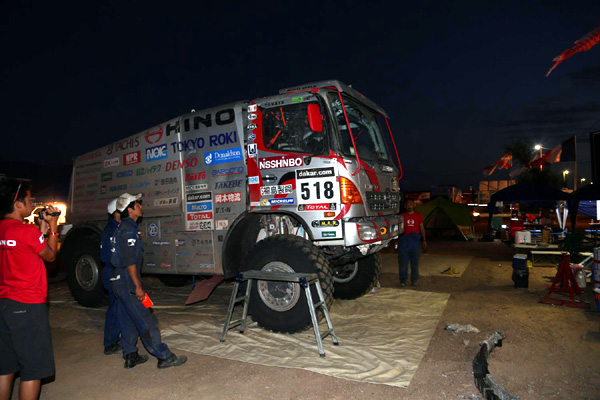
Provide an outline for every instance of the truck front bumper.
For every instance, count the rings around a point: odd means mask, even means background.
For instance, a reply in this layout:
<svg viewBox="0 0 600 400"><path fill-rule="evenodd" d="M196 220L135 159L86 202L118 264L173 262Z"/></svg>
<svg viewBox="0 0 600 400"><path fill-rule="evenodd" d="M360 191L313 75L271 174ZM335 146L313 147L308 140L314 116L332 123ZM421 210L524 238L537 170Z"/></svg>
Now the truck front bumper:
<svg viewBox="0 0 600 400"><path fill-rule="evenodd" d="M402 216L397 215L392 216L365 218L358 222L350 221L344 221L344 243L346 247L365 245L366 248L372 248L378 245L386 246L391 240L396 238L404 232L404 221Z"/></svg>

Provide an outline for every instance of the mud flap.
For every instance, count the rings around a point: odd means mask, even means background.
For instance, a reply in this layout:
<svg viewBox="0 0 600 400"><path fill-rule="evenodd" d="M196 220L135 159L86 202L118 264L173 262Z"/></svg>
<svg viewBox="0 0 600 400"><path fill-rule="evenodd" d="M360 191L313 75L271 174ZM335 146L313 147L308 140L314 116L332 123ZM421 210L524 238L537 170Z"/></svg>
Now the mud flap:
<svg viewBox="0 0 600 400"><path fill-rule="evenodd" d="M193 290L186 300L185 305L189 305L201 301L206 300L219 283L220 284L224 279L224 276L214 276L208 280L204 280L198 283Z"/></svg>

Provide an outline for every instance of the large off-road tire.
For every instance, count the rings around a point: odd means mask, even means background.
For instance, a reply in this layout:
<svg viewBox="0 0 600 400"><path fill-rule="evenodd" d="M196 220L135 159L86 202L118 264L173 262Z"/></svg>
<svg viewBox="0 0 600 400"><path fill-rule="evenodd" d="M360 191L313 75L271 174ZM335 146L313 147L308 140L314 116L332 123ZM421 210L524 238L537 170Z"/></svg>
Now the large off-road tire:
<svg viewBox="0 0 600 400"><path fill-rule="evenodd" d="M242 271L255 270L306 273L317 273L326 302L329 306L333 298L333 281L329 264L323 253L309 241L301 237L288 235L275 235L260 241L250 252L242 265ZM249 309L252 319L262 327L275 332L292 333L304 330L311 324L311 320L304 290L299 284L286 282L258 281L253 284ZM318 302L318 295L316 289L312 285L311 292L314 302Z"/></svg>
<svg viewBox="0 0 600 400"><path fill-rule="evenodd" d="M80 305L88 307L96 307L105 303L105 294L102 282L102 271L103 265L100 259L100 243L96 240L78 240L77 243L71 243L75 246L70 250L68 255L65 260L66 266L67 281L70 291L74 298Z"/></svg>
<svg viewBox="0 0 600 400"><path fill-rule="evenodd" d="M334 282L334 297L341 299L355 299L363 295L376 285L379 279L381 271L381 265L382 261L380 253L377 253L361 258L354 262L335 269L333 278Z"/></svg>

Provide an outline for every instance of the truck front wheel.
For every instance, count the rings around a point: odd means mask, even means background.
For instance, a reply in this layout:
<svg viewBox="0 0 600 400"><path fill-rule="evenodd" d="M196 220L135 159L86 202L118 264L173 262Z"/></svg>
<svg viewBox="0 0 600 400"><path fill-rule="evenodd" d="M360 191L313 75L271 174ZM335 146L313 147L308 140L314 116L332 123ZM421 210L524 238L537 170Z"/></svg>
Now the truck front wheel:
<svg viewBox="0 0 600 400"><path fill-rule="evenodd" d="M334 282L334 297L341 299L355 299L363 295L376 285L380 275L381 269L381 256L379 252L365 257L361 258L352 263L350 263L335 269L333 278Z"/></svg>
<svg viewBox="0 0 600 400"><path fill-rule="evenodd" d="M67 280L70 291L74 298L80 305L88 307L97 307L104 303L105 296L101 278L102 266L99 255L100 249L100 244L96 241L89 241L85 240L77 243L74 251L66 258Z"/></svg>
<svg viewBox="0 0 600 400"><path fill-rule="evenodd" d="M253 270L306 273L317 273L326 302L330 306L333 296L333 281L329 264L323 253L309 241L300 237L288 235L275 235L260 241L249 253L242 266L242 271ZM262 281L258 280L252 287L249 311L253 319L262 327L275 332L294 333L306 329L311 323L306 296L299 284L288 282ZM311 286L311 293L314 302L318 301L318 295L315 288Z"/></svg>

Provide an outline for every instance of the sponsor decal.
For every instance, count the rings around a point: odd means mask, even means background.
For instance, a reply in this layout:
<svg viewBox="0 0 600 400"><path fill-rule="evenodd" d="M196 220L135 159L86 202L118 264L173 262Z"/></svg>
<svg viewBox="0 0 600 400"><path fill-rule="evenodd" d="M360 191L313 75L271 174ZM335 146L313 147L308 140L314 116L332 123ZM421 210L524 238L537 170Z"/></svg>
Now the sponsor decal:
<svg viewBox="0 0 600 400"><path fill-rule="evenodd" d="M135 182L137 183L130 184L130 188L133 189L137 189L145 187L151 185L151 183L147 181L141 181L139 182Z"/></svg>
<svg viewBox="0 0 600 400"><path fill-rule="evenodd" d="M183 140L185 141L171 142L170 145L174 153L181 152L192 152L198 149L201 149L205 147L205 141L203 137L198 138L194 139Z"/></svg>
<svg viewBox="0 0 600 400"><path fill-rule="evenodd" d="M257 157L257 145L254 143L250 143L252 144L248 144L247 148L248 156L249 158L253 158Z"/></svg>
<svg viewBox="0 0 600 400"><path fill-rule="evenodd" d="M159 232L159 228L158 223L153 222L153 223L148 224L147 232L149 237L154 237L158 236Z"/></svg>
<svg viewBox="0 0 600 400"><path fill-rule="evenodd" d="M155 207L170 206L177 205L178 203L178 198L176 197L172 197L170 198L166 198L156 199L155 198L153 203Z"/></svg>
<svg viewBox="0 0 600 400"><path fill-rule="evenodd" d="M232 192L234 193L215 194L215 203L218 204L236 202L241 202L241 192Z"/></svg>
<svg viewBox="0 0 600 400"><path fill-rule="evenodd" d="M127 190L127 184L124 184L120 185L114 185L109 187L109 191L111 192L122 191Z"/></svg>
<svg viewBox="0 0 600 400"><path fill-rule="evenodd" d="M120 165L119 164L119 159L117 156L116 158L108 159L109 160L104 160L103 165L104 163L104 168L108 168L116 166Z"/></svg>
<svg viewBox="0 0 600 400"><path fill-rule="evenodd" d="M242 180L232 180L234 181L216 182L215 185L215 189L228 189L237 188L242 186Z"/></svg>
<svg viewBox="0 0 600 400"><path fill-rule="evenodd" d="M127 153L123 155L123 165L131 165L139 163L141 160L141 152L139 151L134 151L136 152Z"/></svg>
<svg viewBox="0 0 600 400"><path fill-rule="evenodd" d="M213 170L212 171L212 175L213 177L220 176L224 176L242 173L244 172L244 167L242 166L236 166L238 167L224 168Z"/></svg>
<svg viewBox="0 0 600 400"><path fill-rule="evenodd" d="M312 226L316 228L325 227L338 227L339 225L339 221L337 220L313 220L311 224Z"/></svg>
<svg viewBox="0 0 600 400"><path fill-rule="evenodd" d="M258 117L256 113L249 113L248 116L249 121L250 120L254 120L258 118L256 117Z"/></svg>
<svg viewBox="0 0 600 400"><path fill-rule="evenodd" d="M120 178L129 177L133 175L133 170L128 170L124 171L121 171L116 173L116 178Z"/></svg>
<svg viewBox="0 0 600 400"><path fill-rule="evenodd" d="M200 180L204 180L206 177L206 172L204 171L201 172L189 173L185 175L185 181L191 181Z"/></svg>
<svg viewBox="0 0 600 400"><path fill-rule="evenodd" d="M162 138L163 134L163 129L161 125L158 126L149 130L145 133L145 139L148 144L155 144L159 142Z"/></svg>
<svg viewBox="0 0 600 400"><path fill-rule="evenodd" d="M292 98L292 103L304 102L303 101L303 97L296 97Z"/></svg>
<svg viewBox="0 0 600 400"><path fill-rule="evenodd" d="M169 171L173 170L174 171L180 169L197 167L198 161L196 157L192 157L190 158L183 160L185 161L176 160L171 162L167 162L165 166L165 171Z"/></svg>
<svg viewBox="0 0 600 400"><path fill-rule="evenodd" d="M186 240L184 239L175 239L175 246L185 246L186 244Z"/></svg>
<svg viewBox="0 0 600 400"><path fill-rule="evenodd" d="M162 185L167 185L176 184L177 182L177 178L175 177L168 177L170 178L155 179L154 184L155 186Z"/></svg>
<svg viewBox="0 0 600 400"><path fill-rule="evenodd" d="M243 160L242 153L240 149L233 148L233 149L222 150L210 152L205 153L205 164L208 165L241 161Z"/></svg>
<svg viewBox="0 0 600 400"><path fill-rule="evenodd" d="M187 220L189 221L208 220L212 220L213 218L213 213L211 212L203 212L199 213L188 213L187 216Z"/></svg>
<svg viewBox="0 0 600 400"><path fill-rule="evenodd" d="M256 207L261 205L261 202L250 202L250 206L252 207Z"/></svg>
<svg viewBox="0 0 600 400"><path fill-rule="evenodd" d="M292 185L290 184L285 184L287 185L264 186L260 188L261 192L261 196L270 195L285 194L292 193Z"/></svg>
<svg viewBox="0 0 600 400"><path fill-rule="evenodd" d="M202 212L212 210L212 202L201 202L197 203L193 203L187 204L187 212L192 212L190 213L197 212Z"/></svg>
<svg viewBox="0 0 600 400"><path fill-rule="evenodd" d="M323 177L331 177L335 176L334 169L333 167L328 167L326 168L322 168L304 169L296 171L296 179L318 178Z"/></svg>
<svg viewBox="0 0 600 400"><path fill-rule="evenodd" d="M228 214L232 212L232 207L228 206L224 206L226 207L215 207L215 214Z"/></svg>
<svg viewBox="0 0 600 400"><path fill-rule="evenodd" d="M302 204L298 206L298 211L329 211L336 210L336 203L322 203L320 204Z"/></svg>
<svg viewBox="0 0 600 400"><path fill-rule="evenodd" d="M259 177L257 176L251 176L249 177L248 178L248 183L251 184L259 184Z"/></svg>
<svg viewBox="0 0 600 400"><path fill-rule="evenodd" d="M260 105L264 108L276 107L277 106L284 105L284 101L282 100L277 100L279 101L275 101L264 103L263 103Z"/></svg>
<svg viewBox="0 0 600 400"><path fill-rule="evenodd" d="M250 114L251 113L257 112L258 108L258 105L256 104L250 104L251 105L248 105L247 110Z"/></svg>
<svg viewBox="0 0 600 400"><path fill-rule="evenodd" d="M248 141L254 141L256 139L256 135L253 133L248 135ZM247 127L248 130L253 130L257 128L257 125L255 124L249 124Z"/></svg>
<svg viewBox="0 0 600 400"><path fill-rule="evenodd" d="M127 242L128 247L130 247L135 246L136 242L136 239L128 239Z"/></svg>
<svg viewBox="0 0 600 400"><path fill-rule="evenodd" d="M336 232L332 231L325 231L323 232L322 233L322 237L325 238L330 238L335 237L337 236Z"/></svg>
<svg viewBox="0 0 600 400"><path fill-rule="evenodd" d="M294 204L294 198L274 198L276 199L271 199L269 200L271 205L287 205Z"/></svg>
<svg viewBox="0 0 600 400"><path fill-rule="evenodd" d="M211 147L229 145L238 144L237 131L233 131L231 132L227 132L215 135L209 135L209 144Z"/></svg>
<svg viewBox="0 0 600 400"><path fill-rule="evenodd" d="M102 156L102 152L100 151L97 151L90 153L80 156L77 158L77 162L85 161L101 157Z"/></svg>
<svg viewBox="0 0 600 400"><path fill-rule="evenodd" d="M212 193L210 192L204 192L206 193L190 194L186 196L186 200L189 204L189 202L208 201L212 201Z"/></svg>
<svg viewBox="0 0 600 400"><path fill-rule="evenodd" d="M156 265L156 263L152 263L148 262L147 264L146 262L146 266L151 267L155 267Z"/></svg>
<svg viewBox="0 0 600 400"><path fill-rule="evenodd" d="M270 206L270 201L267 199L261 199L260 204L260 206Z"/></svg>
<svg viewBox="0 0 600 400"><path fill-rule="evenodd" d="M102 185L100 189L100 193L102 194L106 194L107 193L107 189L106 185Z"/></svg>
<svg viewBox="0 0 600 400"><path fill-rule="evenodd" d="M146 162L150 162L166 158L168 157L168 153L167 146L166 144L161 144L163 145L160 145L148 148L145 150L146 158Z"/></svg>
<svg viewBox="0 0 600 400"><path fill-rule="evenodd" d="M101 182L111 181L113 178L113 173L111 172L101 173Z"/></svg>
<svg viewBox="0 0 600 400"><path fill-rule="evenodd" d="M162 268L169 268L173 265L170 263L161 263L160 266Z"/></svg>
<svg viewBox="0 0 600 400"><path fill-rule="evenodd" d="M152 174L160 171L162 167L163 166L159 164L149 167L145 167L137 168L136 171L136 175L138 176L148 174Z"/></svg>
<svg viewBox="0 0 600 400"><path fill-rule="evenodd" d="M297 156L298 157L281 156L276 157L272 157L264 158L259 159L259 169L265 169L288 168L299 167L304 165L303 157Z"/></svg>
<svg viewBox="0 0 600 400"><path fill-rule="evenodd" d="M226 230L228 227L228 220L215 220L216 230Z"/></svg>
<svg viewBox="0 0 600 400"><path fill-rule="evenodd" d="M200 190L204 190L208 189L208 185L206 184L197 184L193 185L185 186L185 191L188 192L196 191Z"/></svg>
<svg viewBox="0 0 600 400"><path fill-rule="evenodd" d="M324 168L317 168L296 170L297 190L298 204L306 204L326 202L331 202L335 203L339 202L340 196L339 184L336 180L334 167L328 167Z"/></svg>
<svg viewBox="0 0 600 400"><path fill-rule="evenodd" d="M169 246L170 244L170 242L168 241L153 241L152 244L154 246Z"/></svg>
<svg viewBox="0 0 600 400"><path fill-rule="evenodd" d="M114 153L112 152L123 151L130 149L132 149L139 146L139 137L136 136L135 138L131 138L122 140L108 145L107 148L107 155Z"/></svg>

